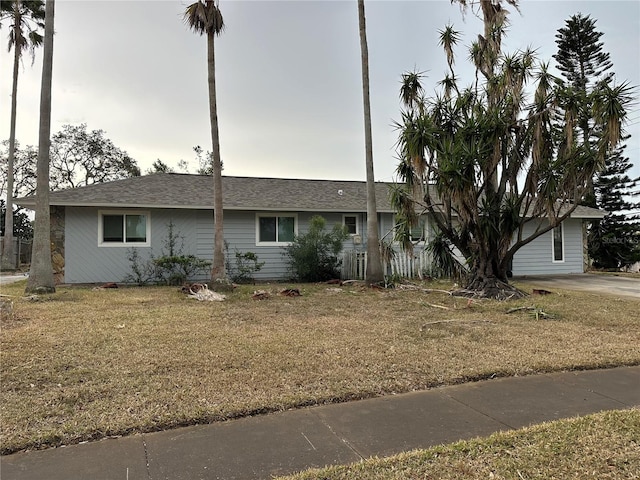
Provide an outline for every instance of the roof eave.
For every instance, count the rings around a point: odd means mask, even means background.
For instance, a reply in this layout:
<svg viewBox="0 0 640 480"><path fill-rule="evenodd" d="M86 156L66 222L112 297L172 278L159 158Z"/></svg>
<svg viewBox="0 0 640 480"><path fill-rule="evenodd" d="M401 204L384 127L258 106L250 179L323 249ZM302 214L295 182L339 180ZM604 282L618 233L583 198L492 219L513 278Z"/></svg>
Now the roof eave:
<svg viewBox="0 0 640 480"><path fill-rule="evenodd" d="M129 203L117 204L106 202L89 202L55 201L50 203L51 206L73 207L84 208L99 208L122 209L128 208L137 209L171 209L194 210L213 210L213 205L182 205L160 204L135 204ZM282 206L275 207L255 206L225 206L223 210L232 211L262 211L285 212L293 211L300 212L333 212L338 213L353 212L366 213L366 209L359 208L355 209L351 208L306 208ZM16 199L15 203L27 208L35 208L35 201L31 202L17 201L22 199ZM378 209L378 213L394 213L393 210Z"/></svg>

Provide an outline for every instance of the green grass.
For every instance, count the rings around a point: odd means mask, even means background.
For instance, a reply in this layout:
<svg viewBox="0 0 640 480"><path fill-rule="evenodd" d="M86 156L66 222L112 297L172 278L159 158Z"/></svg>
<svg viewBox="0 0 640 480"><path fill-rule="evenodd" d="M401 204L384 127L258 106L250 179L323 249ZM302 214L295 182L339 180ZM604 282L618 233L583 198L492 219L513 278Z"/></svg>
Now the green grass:
<svg viewBox="0 0 640 480"><path fill-rule="evenodd" d="M630 480L640 478L640 410L631 410L606 412L573 419L556 421L513 431L497 433L489 437L405 453L388 458L374 458L355 464L308 471L285 477L279 480L413 480L502 479L525 480L535 479L616 480Z"/></svg>
<svg viewBox="0 0 640 480"><path fill-rule="evenodd" d="M638 310L638 300L566 291L509 302L470 302L441 293L402 289L377 290L356 286L288 285L302 289L302 297L284 297L277 294L284 285L264 285L238 288L225 302L196 302L170 287L128 288L95 291L87 288L60 288L56 294L33 301L22 297L24 283L3 287L3 294L12 296L13 314L3 319L0 334L0 426L3 453L59 445L136 432L145 432L297 407L404 392L498 376L523 375L544 372L640 364L640 328L632 313ZM551 321L524 311L507 314L507 309L531 305L553 316ZM254 288L270 291L271 299L256 301L251 298ZM448 284L424 284L428 288L450 288Z"/></svg>

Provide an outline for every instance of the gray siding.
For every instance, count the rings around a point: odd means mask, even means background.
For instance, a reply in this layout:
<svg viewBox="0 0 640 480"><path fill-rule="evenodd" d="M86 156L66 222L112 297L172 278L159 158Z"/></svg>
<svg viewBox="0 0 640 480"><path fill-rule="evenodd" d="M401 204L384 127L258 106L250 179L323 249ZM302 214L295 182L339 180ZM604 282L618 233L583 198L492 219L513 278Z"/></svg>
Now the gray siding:
<svg viewBox="0 0 640 480"><path fill-rule="evenodd" d="M128 259L131 247L121 246L98 246L98 208L80 207L67 207L67 215L65 249L66 253L65 283L84 283L123 282L131 272L131 263ZM150 254L160 256L165 248L168 222L174 223L174 233L181 236L182 254L190 254L211 261L213 256L214 228L212 210L152 209L148 210L150 217L150 231L151 245L147 247L136 247L142 261L148 260ZM259 246L256 242L256 211L226 211L224 219L225 239L228 245L227 256L228 265L233 269L235 265L235 252L254 252L264 264L262 268L254 277L258 280L285 280L291 276L284 246ZM344 248L366 250L366 215L362 213L344 212L357 216L361 244L356 244L351 237L345 241ZM298 234L307 233L311 217L317 213L309 212L277 212L284 214L298 214ZM327 228L331 229L336 224L342 224L343 213L318 212L327 220ZM380 214L380 234L383 235L393 226L393 214ZM193 280L204 280L209 277L207 272Z"/></svg>
<svg viewBox="0 0 640 480"><path fill-rule="evenodd" d="M225 238L229 246L228 255L231 269L235 268L235 250L241 253L252 252L258 256L259 262L264 262L262 269L254 275L256 280L285 280L291 277L288 259L285 246L267 246L257 245L256 230L256 218L261 212L245 212L231 211L225 213ZM311 212L276 212L285 215L297 214L298 224L298 234L304 234L308 232L311 216L320 215L327 221L327 230L332 229L335 224L342 224L343 218L343 213ZM367 233L362 231L362 214L356 214L359 218L359 228L364 241ZM345 248L353 248L353 240L348 238L345 242ZM271 214L275 212L263 212L267 214Z"/></svg>
<svg viewBox="0 0 640 480"><path fill-rule="evenodd" d="M65 231L65 283L85 283L122 282L131 273L130 248L121 246L98 246L98 208L82 207L67 207ZM170 221L174 223L174 233L181 237L182 252L212 261L214 233L212 210L152 209L146 210L150 216L150 234L151 243L149 247L136 247L142 261L149 258L151 253L159 257L166 248L167 228ZM235 252L254 252L265 266L255 275L257 280L285 280L291 276L284 247L256 245L256 211L225 211L225 237L228 247L228 262L233 269L235 265ZM565 257L563 262L552 262L551 231L521 249L514 257L513 270L514 275L527 275L582 272L582 228L580 219L570 219L564 223L564 249ZM318 214L326 218L328 230L336 224L342 224L343 213L311 212L277 212L284 214L297 214L299 234L307 233L311 216ZM344 212L358 217L359 234L362 241L358 245L352 237L345 241L344 250L366 250L366 217L364 213ZM383 212L379 217L379 231L381 238L393 228L393 214ZM524 234L529 234L535 226L528 225ZM196 279L203 280L208 278L208 272Z"/></svg>
<svg viewBox="0 0 640 480"><path fill-rule="evenodd" d="M280 246L256 246L256 213L244 211L230 211L225 213L224 229L225 239L229 247L229 261L231 269L235 268L235 254L236 250L240 253L252 252L257 255L259 262L265 262L260 271L256 273L254 277L258 280L262 280L283 279L288 277L286 264L283 256L284 248ZM301 216L298 216L298 222L302 220ZM278 212L284 214L293 212ZM299 224L299 233L301 228Z"/></svg>
<svg viewBox="0 0 640 480"><path fill-rule="evenodd" d="M67 207L65 230L65 283L87 283L122 282L131 272L131 264L128 258L131 247L121 246L98 246L98 211L104 209L75 207ZM168 234L168 224L173 221L174 233L181 237L178 244L184 254L198 254L197 219L202 212L169 209L161 210L148 210L150 217L150 234L151 243L149 247L136 247L142 261L146 260L152 252L159 257L166 248L165 244ZM118 209L118 211L127 211L127 209Z"/></svg>
<svg viewBox="0 0 640 480"><path fill-rule="evenodd" d="M553 262L552 241L552 232L547 232L519 250L514 256L513 265L513 272L514 276L525 275L540 275L574 273L583 273L583 254L582 219L568 219L563 223L564 235L564 262ZM524 235L528 237L535 229L538 222L530 222L525 228Z"/></svg>

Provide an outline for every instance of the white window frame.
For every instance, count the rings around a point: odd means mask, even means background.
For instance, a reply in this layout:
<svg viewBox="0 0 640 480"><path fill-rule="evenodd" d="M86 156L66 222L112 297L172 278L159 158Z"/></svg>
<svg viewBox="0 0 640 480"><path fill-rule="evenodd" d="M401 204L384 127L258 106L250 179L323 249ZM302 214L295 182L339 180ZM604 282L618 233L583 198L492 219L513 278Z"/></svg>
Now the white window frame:
<svg viewBox="0 0 640 480"><path fill-rule="evenodd" d="M557 226L551 230L551 247L552 263L565 263L565 231L563 223L561 223ZM561 235L562 258L558 261L555 257L555 246L556 248L555 232L559 227Z"/></svg>
<svg viewBox="0 0 640 480"><path fill-rule="evenodd" d="M260 218L276 218L276 237L277 235L277 219L280 217L288 217L294 219L294 235L297 236L298 234L298 213L292 213L280 212L278 213L256 213L255 222L256 246L289 246L293 242L282 242L277 240L277 238L275 242L260 242Z"/></svg>
<svg viewBox="0 0 640 480"><path fill-rule="evenodd" d="M350 236L354 237L352 236L360 235L360 225L359 216L356 214L343 214L342 217L342 223L343 227L346 227L346 223L345 221L347 217L351 217L355 218L355 225L356 229L355 233L350 233Z"/></svg>
<svg viewBox="0 0 640 480"><path fill-rule="evenodd" d="M98 247L149 247L151 244L151 217L149 211L135 210L98 210ZM123 227L123 242L103 242L103 217L106 215L122 215L124 224ZM126 215L144 215L146 219L145 231L146 235L146 242L126 242Z"/></svg>

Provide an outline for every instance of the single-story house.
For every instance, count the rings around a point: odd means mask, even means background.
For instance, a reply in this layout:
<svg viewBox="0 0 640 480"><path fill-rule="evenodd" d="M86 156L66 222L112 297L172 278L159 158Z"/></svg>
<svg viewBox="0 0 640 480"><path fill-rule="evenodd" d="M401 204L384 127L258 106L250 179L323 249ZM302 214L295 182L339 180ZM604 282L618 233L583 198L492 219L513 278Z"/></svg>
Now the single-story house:
<svg viewBox="0 0 640 480"><path fill-rule="evenodd" d="M214 231L213 212L213 183L211 177L186 174L159 173L50 193L52 242L57 253L64 257L64 275L61 280L66 283L122 282L131 272L130 252L133 247L143 259L153 252L157 257L165 247L169 223L183 240L182 253L212 260ZM282 280L290 278L287 259L282 253L295 234L306 233L312 215L322 215L330 229L335 223L345 225L351 235L344 244L345 253L354 252L361 258L366 250L366 181L352 181L237 177L223 176L224 215L224 234L231 254L253 252L264 265L254 277L258 280ZM525 275L583 272L583 224L585 219L603 218L604 212L579 206L561 226L541 236L518 251L513 260L513 275ZM377 205L380 237L391 241L395 215L389 199L389 184L377 182ZM24 207L34 207L34 197L26 197L15 201ZM424 227L427 239L432 231L431 222L426 218ZM354 270L360 276L362 267Z"/></svg>

